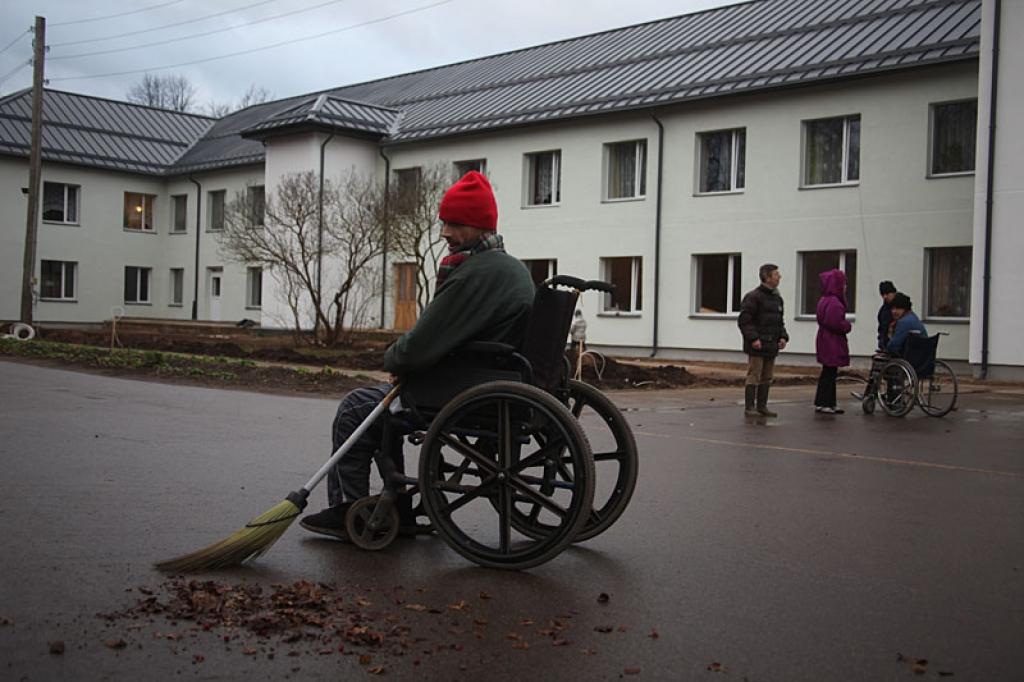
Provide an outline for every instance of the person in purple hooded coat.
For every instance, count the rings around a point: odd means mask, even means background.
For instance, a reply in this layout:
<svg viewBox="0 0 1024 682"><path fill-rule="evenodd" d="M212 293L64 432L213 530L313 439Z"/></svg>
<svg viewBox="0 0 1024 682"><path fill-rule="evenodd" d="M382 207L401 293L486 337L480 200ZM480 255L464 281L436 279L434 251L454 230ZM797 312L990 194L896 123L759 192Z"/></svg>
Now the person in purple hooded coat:
<svg viewBox="0 0 1024 682"><path fill-rule="evenodd" d="M836 406L836 379L839 368L850 364L847 336L851 329L851 324L846 318L847 304L845 296L846 288L846 275L842 270L834 269L819 274L822 294L818 302L816 311L818 326L816 342L816 357L822 368L818 381L815 399L815 411L829 414L840 414L844 411Z"/></svg>

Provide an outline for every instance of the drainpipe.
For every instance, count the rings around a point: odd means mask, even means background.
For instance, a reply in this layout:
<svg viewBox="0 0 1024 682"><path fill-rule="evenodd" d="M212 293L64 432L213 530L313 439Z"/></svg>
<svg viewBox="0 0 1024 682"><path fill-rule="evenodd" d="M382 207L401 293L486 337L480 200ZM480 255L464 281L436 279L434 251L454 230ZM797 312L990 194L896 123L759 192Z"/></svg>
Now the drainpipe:
<svg viewBox="0 0 1024 682"><path fill-rule="evenodd" d="M196 229L195 252L194 279L194 294L192 303L191 318L195 322L198 318L198 297L199 275L200 251L201 213L201 201L202 187L200 183L190 174L187 179L195 185L197 190L196 209Z"/></svg>
<svg viewBox="0 0 1024 682"><path fill-rule="evenodd" d="M379 150L380 156L385 160L384 211L384 231L382 261L382 281L380 315L380 329L385 329L385 309L387 282L388 231L390 216L389 194L390 178L390 169L391 163L389 157L385 154L383 146Z"/></svg>
<svg viewBox="0 0 1024 682"><path fill-rule="evenodd" d="M986 379L988 375L991 271L991 253L994 179L995 146L997 114L998 71L1001 13L1001 0L995 0L994 7L991 84L989 122L989 129L986 188L985 230L983 277L982 342L980 379Z"/></svg>
<svg viewBox="0 0 1024 682"><path fill-rule="evenodd" d="M318 223L317 262L317 273L316 290L318 303L318 307L323 308L322 301L322 244L324 227L323 218L323 196L325 180L324 174L325 164L325 151L327 144L333 139L334 134L330 133L320 146L319 167ZM319 318L316 317L314 327L314 338L316 338L319 325Z"/></svg>
<svg viewBox="0 0 1024 682"><path fill-rule="evenodd" d="M656 116L651 116L659 128L658 137L658 166L655 235L655 258L654 267L653 316L652 351L649 357L655 357L658 351L659 305L659 283L661 250L662 202L664 143L664 127L662 123Z"/></svg>

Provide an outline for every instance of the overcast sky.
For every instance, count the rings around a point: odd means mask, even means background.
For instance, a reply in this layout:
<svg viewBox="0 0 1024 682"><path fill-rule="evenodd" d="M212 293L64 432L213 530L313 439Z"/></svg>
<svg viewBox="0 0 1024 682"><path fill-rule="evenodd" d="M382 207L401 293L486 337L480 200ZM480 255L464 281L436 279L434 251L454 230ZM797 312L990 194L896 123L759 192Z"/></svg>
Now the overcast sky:
<svg viewBox="0 0 1024 682"><path fill-rule="evenodd" d="M5 0L0 1L0 51L26 31L37 14L46 18L49 52L45 71L51 88L124 99L125 90L143 74L103 75L138 70L186 75L198 88L197 103L236 100L252 83L267 89L277 98L334 87L725 5L736 4L736 0L366 0ZM0 56L0 78L32 57L31 38L25 34ZM329 32L324 36L251 53L158 71L159 67L215 57ZM0 96L31 85L31 68L23 68L0 85ZM138 46L142 48L91 56L76 55ZM68 23L120 13L118 17L79 23ZM178 39L216 31L206 36Z"/></svg>

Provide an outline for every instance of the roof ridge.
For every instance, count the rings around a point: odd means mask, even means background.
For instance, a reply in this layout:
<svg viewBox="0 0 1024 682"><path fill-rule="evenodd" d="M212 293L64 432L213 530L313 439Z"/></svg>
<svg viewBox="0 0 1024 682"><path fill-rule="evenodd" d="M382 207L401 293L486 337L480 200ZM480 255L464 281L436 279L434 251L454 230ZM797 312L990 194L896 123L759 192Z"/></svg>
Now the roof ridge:
<svg viewBox="0 0 1024 682"><path fill-rule="evenodd" d="M199 118L211 121L217 121L217 118L202 114L181 111L137 103L89 94L68 91L52 88L45 88L45 92L57 93L74 97L78 97L107 102L120 105L138 108L142 108L147 110L195 118Z"/></svg>

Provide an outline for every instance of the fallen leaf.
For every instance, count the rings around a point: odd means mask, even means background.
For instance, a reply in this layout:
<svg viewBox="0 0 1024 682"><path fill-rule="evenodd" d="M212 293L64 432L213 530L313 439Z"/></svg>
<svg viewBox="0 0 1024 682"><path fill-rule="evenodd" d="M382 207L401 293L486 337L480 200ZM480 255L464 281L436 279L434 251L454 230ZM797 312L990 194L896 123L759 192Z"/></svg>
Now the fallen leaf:
<svg viewBox="0 0 1024 682"><path fill-rule="evenodd" d="M107 639L104 643L108 648L115 649L122 649L128 645L123 639Z"/></svg>
<svg viewBox="0 0 1024 682"><path fill-rule="evenodd" d="M384 674L385 670L384 666L375 666L367 670L368 673L374 675L380 675Z"/></svg>
<svg viewBox="0 0 1024 682"><path fill-rule="evenodd" d="M519 641L514 643L512 648L519 650L526 650L530 648L528 642L524 641Z"/></svg>
<svg viewBox="0 0 1024 682"><path fill-rule="evenodd" d="M707 670L713 672L725 672L727 667L718 662L713 662L707 666Z"/></svg>
<svg viewBox="0 0 1024 682"><path fill-rule="evenodd" d="M521 636L515 632L511 632L506 634L506 639L515 640L521 640Z"/></svg>
<svg viewBox="0 0 1024 682"><path fill-rule="evenodd" d="M205 659L204 655L202 654L195 654L193 657L193 661L196 663L202 663Z"/></svg>
<svg viewBox="0 0 1024 682"><path fill-rule="evenodd" d="M943 677L949 677L954 676L954 673L949 671L937 671L938 676Z"/></svg>
<svg viewBox="0 0 1024 682"><path fill-rule="evenodd" d="M523 619L518 622L522 626L531 626L535 624L535 623L536 622L531 619Z"/></svg>
<svg viewBox="0 0 1024 682"><path fill-rule="evenodd" d="M617 628L618 632L623 633L627 632L627 628L625 625L621 625Z"/></svg>
<svg viewBox="0 0 1024 682"><path fill-rule="evenodd" d="M373 657L368 654L363 654L359 656L359 661L360 665L368 665L372 663Z"/></svg>
<svg viewBox="0 0 1024 682"><path fill-rule="evenodd" d="M473 620L473 624L480 626L484 626L488 625L488 620L486 619L481 618L477 618Z"/></svg>
<svg viewBox="0 0 1024 682"><path fill-rule="evenodd" d="M563 639L555 639L551 642L553 646L566 646L570 644L569 640Z"/></svg>
<svg viewBox="0 0 1024 682"><path fill-rule="evenodd" d="M624 675L638 675L641 673L641 669L638 667L628 667L624 669Z"/></svg>
<svg viewBox="0 0 1024 682"><path fill-rule="evenodd" d="M613 631L613 626L609 625L600 625L594 627L594 631L601 633L609 633Z"/></svg>
<svg viewBox="0 0 1024 682"><path fill-rule="evenodd" d="M649 632L648 637L654 639L658 639L660 636L656 629L652 629L650 633Z"/></svg>
<svg viewBox="0 0 1024 682"><path fill-rule="evenodd" d="M243 649L242 653L245 655L256 655L257 653L257 649L251 647L247 647Z"/></svg>
<svg viewBox="0 0 1024 682"><path fill-rule="evenodd" d="M610 596L606 593L603 592L598 595L597 602L601 604L606 604L610 601Z"/></svg>
<svg viewBox="0 0 1024 682"><path fill-rule="evenodd" d="M490 594L486 592L482 591L479 594L479 598L483 600L491 599L492 598Z"/></svg>
<svg viewBox="0 0 1024 682"><path fill-rule="evenodd" d="M464 600L460 600L456 603L448 605L448 608L452 610L465 611L470 605Z"/></svg>
<svg viewBox="0 0 1024 682"><path fill-rule="evenodd" d="M410 603L404 605L404 608L410 610L421 612L426 611L428 607L421 604Z"/></svg>
<svg viewBox="0 0 1024 682"><path fill-rule="evenodd" d="M581 653L585 655L596 655L596 650L588 648L584 649L581 649Z"/></svg>
<svg viewBox="0 0 1024 682"><path fill-rule="evenodd" d="M48 642L49 649L49 653L59 655L65 653L65 643L60 640Z"/></svg>
<svg viewBox="0 0 1024 682"><path fill-rule="evenodd" d="M5 617L0 617L0 626L4 626L13 625L14 621L10 619Z"/></svg>
<svg viewBox="0 0 1024 682"><path fill-rule="evenodd" d="M364 608L372 606L372 602L367 599L363 597L359 597L355 600L357 605Z"/></svg>

